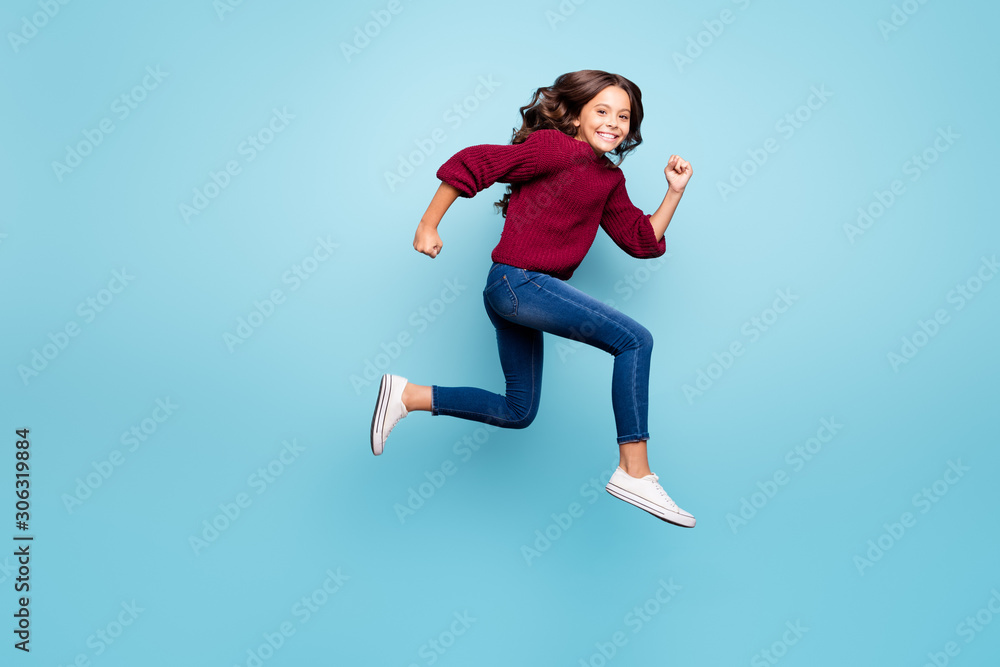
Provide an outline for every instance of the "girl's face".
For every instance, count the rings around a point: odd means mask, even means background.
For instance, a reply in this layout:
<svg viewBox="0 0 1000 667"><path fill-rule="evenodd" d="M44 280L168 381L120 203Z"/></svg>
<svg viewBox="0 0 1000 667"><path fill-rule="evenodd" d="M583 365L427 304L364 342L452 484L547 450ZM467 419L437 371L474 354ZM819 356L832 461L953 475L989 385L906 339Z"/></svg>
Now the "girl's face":
<svg viewBox="0 0 1000 667"><path fill-rule="evenodd" d="M608 86L601 91L584 106L579 117L572 122L577 128L576 139L589 143L598 157L617 148L629 133L630 111L630 100L626 91L616 86Z"/></svg>

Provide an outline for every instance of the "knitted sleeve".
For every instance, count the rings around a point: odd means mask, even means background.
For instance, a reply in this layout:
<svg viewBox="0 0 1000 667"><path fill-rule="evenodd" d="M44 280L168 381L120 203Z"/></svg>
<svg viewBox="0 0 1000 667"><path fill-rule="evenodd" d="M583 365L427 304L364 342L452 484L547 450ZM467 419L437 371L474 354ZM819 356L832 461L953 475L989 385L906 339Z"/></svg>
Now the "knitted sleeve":
<svg viewBox="0 0 1000 667"><path fill-rule="evenodd" d="M437 170L437 178L455 187L463 197L471 197L497 182L510 183L527 181L558 167L566 158L565 146L561 144L558 130L535 130L524 142L514 145L477 145L466 148L453 155Z"/></svg>
<svg viewBox="0 0 1000 667"><path fill-rule="evenodd" d="M600 225L621 249L633 257L642 258L653 258L665 255L665 236L657 241L649 216L632 204L626 191L624 175L622 175L613 189L605 205Z"/></svg>

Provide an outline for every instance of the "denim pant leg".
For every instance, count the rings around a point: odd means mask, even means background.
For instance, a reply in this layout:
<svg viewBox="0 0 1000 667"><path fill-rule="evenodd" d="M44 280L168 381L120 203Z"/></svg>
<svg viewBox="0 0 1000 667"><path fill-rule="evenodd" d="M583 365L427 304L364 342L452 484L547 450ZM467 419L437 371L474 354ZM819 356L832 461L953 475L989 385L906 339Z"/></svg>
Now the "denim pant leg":
<svg viewBox="0 0 1000 667"><path fill-rule="evenodd" d="M498 348L507 383L507 396L467 387L451 388L432 386L432 413L450 415L515 428L525 427L536 415L541 384L542 352L542 331L583 342L611 353L615 358L612 379L612 399L619 444L648 439L648 383L652 343L650 331L627 316L560 280L546 274L495 263L490 270L484 297L487 312L497 331Z"/></svg>
<svg viewBox="0 0 1000 667"><path fill-rule="evenodd" d="M432 414L452 416L508 428L526 428L537 415L540 395L543 360L543 332L504 319L494 310L487 296L497 293L497 288L506 282L503 267L507 265L494 264L489 272L484 297L484 304L488 315L496 330L498 352L506 383L506 393L502 395L473 387L452 387L432 386Z"/></svg>
<svg viewBox="0 0 1000 667"><path fill-rule="evenodd" d="M616 424L618 444L648 439L648 386L653 339L649 331L633 319L557 278L538 272L514 268L513 272L520 279L510 281L516 303L509 319L522 325L582 342L608 352L614 356L612 379L612 403Z"/></svg>

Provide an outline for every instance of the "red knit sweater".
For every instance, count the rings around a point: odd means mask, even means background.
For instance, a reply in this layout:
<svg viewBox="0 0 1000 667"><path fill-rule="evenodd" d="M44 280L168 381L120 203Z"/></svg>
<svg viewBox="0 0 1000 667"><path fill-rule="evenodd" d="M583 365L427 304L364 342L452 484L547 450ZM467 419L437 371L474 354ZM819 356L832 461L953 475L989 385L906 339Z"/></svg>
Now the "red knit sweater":
<svg viewBox="0 0 1000 667"><path fill-rule="evenodd" d="M535 130L523 143L515 145L475 145L459 151L439 168L436 177L458 189L462 197L471 197L496 182L513 184L507 214L500 241L491 254L493 261L546 273L563 280L570 278L591 247L599 226L629 255L639 258L659 257L665 253L665 239L657 241L649 217L631 203L627 194L623 173L605 156L598 158L590 145L554 129Z"/></svg>

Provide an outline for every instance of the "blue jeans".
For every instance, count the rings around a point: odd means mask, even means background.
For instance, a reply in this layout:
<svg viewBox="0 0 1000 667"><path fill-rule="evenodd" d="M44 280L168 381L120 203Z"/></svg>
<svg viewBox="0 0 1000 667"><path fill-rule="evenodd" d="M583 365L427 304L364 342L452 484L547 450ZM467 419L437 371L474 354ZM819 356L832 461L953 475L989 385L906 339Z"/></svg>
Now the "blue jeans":
<svg viewBox="0 0 1000 667"><path fill-rule="evenodd" d="M648 383L653 339L648 330L627 316L560 280L547 274L494 262L488 274L483 296L487 313L496 330L499 357L506 380L506 395L501 395L478 388L432 386L432 414L452 416L508 428L525 428L533 421L539 406L543 356L543 332L577 340L609 352L615 357L612 378L612 404L616 423L618 444L648 439Z"/></svg>

